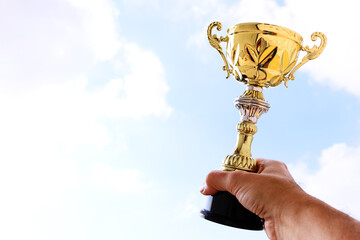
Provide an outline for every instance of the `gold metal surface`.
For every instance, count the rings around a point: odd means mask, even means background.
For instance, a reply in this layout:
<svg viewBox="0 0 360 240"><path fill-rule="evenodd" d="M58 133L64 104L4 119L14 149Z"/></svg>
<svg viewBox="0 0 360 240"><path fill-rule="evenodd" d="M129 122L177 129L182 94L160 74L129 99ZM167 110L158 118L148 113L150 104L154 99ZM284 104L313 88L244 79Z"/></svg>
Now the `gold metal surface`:
<svg viewBox="0 0 360 240"><path fill-rule="evenodd" d="M246 97L262 100L264 100L263 94L262 92L251 89L252 90L248 89L240 96L245 97Z"/></svg>
<svg viewBox="0 0 360 240"><path fill-rule="evenodd" d="M327 42L326 36L320 32L312 33L311 40L314 41L318 38L321 40L320 45L310 48L309 46L303 47L302 42L303 38L295 32L286 28L274 25L262 23L246 23L238 24L228 29L225 37L212 34L212 30L216 27L219 32L222 28L221 22L214 22L209 25L207 32L209 43L213 47L219 52L225 64L222 69L227 72L227 79L232 74L236 80L244 83L248 86L246 91L238 98L235 101L235 105L239 110L242 117L242 122L237 125L238 135L237 143L233 154L226 156L222 165L222 169L228 171L237 170L256 171L256 161L252 158L251 151L251 144L253 139L253 135L257 132L256 122L263 113L267 112L270 106L263 96L262 91L263 87L274 87L279 85L283 80L286 87L289 80L295 80L294 73L307 62L316 58L321 54L325 47ZM296 65L300 49L307 52L300 63ZM221 45L222 42L226 42L226 54L224 54Z"/></svg>
<svg viewBox="0 0 360 240"><path fill-rule="evenodd" d="M224 67L223 65L223 70L227 72L227 77L225 78L229 78L231 71L229 68L228 64L222 50L220 43L222 42L226 42L228 41L228 37L226 36L225 38L223 37L218 38L216 34L212 35L212 30L215 26L219 32L222 28L222 24L219 22L214 22L210 24L207 31L208 38L210 45L216 49L220 54L222 58L225 63Z"/></svg>
<svg viewBox="0 0 360 240"><path fill-rule="evenodd" d="M224 162L223 160L222 169L228 171L237 170L254 171L256 166L256 161L252 158L251 153L251 145L253 138L253 134L257 133L257 128L255 124L251 121L243 121L237 125L237 129L239 133L238 135L237 144L233 154L226 156Z"/></svg>
<svg viewBox="0 0 360 240"><path fill-rule="evenodd" d="M236 147L233 154L226 156L224 160L222 165L222 169L227 171L238 170L252 171L256 171L256 162L254 158L252 158L251 151L251 144L253 139L253 135L257 132L257 128L255 124L260 117L263 113L267 112L270 106L264 98L262 92L262 88L250 87L239 97L235 101L235 106L239 110L242 117L242 122L237 125L238 136L237 141Z"/></svg>
<svg viewBox="0 0 360 240"><path fill-rule="evenodd" d="M303 65L310 60L312 60L316 58L321 54L325 47L327 43L327 39L325 35L323 33L319 32L314 32L311 36L311 40L315 42L317 38L320 38L321 40L320 46L318 47L314 45L310 50L309 46L303 47L302 50L307 52L307 54L298 65L294 67L292 71L289 73L288 77L285 77L288 79L285 79L285 86L287 86L287 82L290 78L290 80L294 80L295 78L293 74Z"/></svg>
<svg viewBox="0 0 360 240"><path fill-rule="evenodd" d="M227 73L227 79L231 73L237 80L243 82L251 86L264 87L274 87L284 81L286 86L289 80L295 80L294 72L308 61L317 58L326 46L326 36L319 32L312 33L311 39L314 41L318 38L322 39L320 45L312 48L302 46L302 37L295 32L286 28L274 25L262 23L244 23L235 25L227 30L227 36L218 38L216 34L212 35L212 29L217 26L217 30L221 30L222 26L220 22L215 22L209 25L207 33L210 45L214 47L220 54L225 63L224 69ZM296 67L295 67L300 49L308 53ZM220 44L221 42L226 42L226 59Z"/></svg>

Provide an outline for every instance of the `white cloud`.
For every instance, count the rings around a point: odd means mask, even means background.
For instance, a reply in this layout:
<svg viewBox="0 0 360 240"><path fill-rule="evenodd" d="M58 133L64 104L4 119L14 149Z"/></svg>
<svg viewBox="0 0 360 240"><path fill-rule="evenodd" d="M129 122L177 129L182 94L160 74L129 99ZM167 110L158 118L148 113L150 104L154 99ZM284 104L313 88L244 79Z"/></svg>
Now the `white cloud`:
<svg viewBox="0 0 360 240"><path fill-rule="evenodd" d="M118 35L116 20L117 13L111 1L103 0L89 1L71 0L67 1L53 0L37 0L30 3L23 1L8 1L0 6L0 31L2 35L0 47L0 133L0 196L0 225L7 229L0 234L2 238L24 239L18 228L26 229L22 233L44 234L40 227L45 221L44 214L53 219L66 199L66 195L81 184L80 166L73 154L75 149L80 146L87 146L95 151L103 149L112 141L108 127L101 120L105 118L139 118L147 116L166 117L172 112L166 100L168 88L162 63L155 53L145 50L133 43L128 43ZM138 171L118 171L102 166L96 176L101 180L101 173L109 174L115 180L135 181L132 189L143 188ZM105 75L103 85L96 88L89 86L90 71L98 67L99 62L109 69L115 69L116 79ZM116 72L119 61L128 68L127 72ZM123 179L116 178L116 174L120 174ZM104 185L108 186L109 182L105 180Z"/></svg>
<svg viewBox="0 0 360 240"><path fill-rule="evenodd" d="M124 54L124 61L119 64L121 69L125 69L128 73L123 75L108 82L104 87L99 89L86 99L88 107L94 111L111 118L131 117L137 119L148 116L164 117L168 117L173 110L167 103L166 98L169 88L165 76L165 71L162 64L156 55L150 51L142 49L133 43L124 43L121 49Z"/></svg>
<svg viewBox="0 0 360 240"><path fill-rule="evenodd" d="M0 46L0 85L2 90L14 92L27 91L46 85L54 84L62 88L75 79L81 78L86 79L92 69L97 67L97 63L108 60L106 65L110 69L115 69L119 63L126 66L126 71L116 73L121 81L121 88L117 86L117 96L123 99L111 99L115 102L107 102L108 115L132 117L138 118L151 115L160 116L168 116L172 110L168 105L166 98L168 87L165 76L165 71L159 58L151 51L142 49L134 43L129 43L120 39L115 17L119 14L111 1L107 0L73 0L63 1L57 0L47 1L39 0L32 4L19 4L15 2L9 2L0 9L0 31L4 32ZM39 6L47 11L37 11ZM107 88L117 85L111 82ZM104 85L106 82L106 76L104 76Z"/></svg>
<svg viewBox="0 0 360 240"><path fill-rule="evenodd" d="M116 169L112 167L104 165L103 163L98 162L93 165L91 173L91 181L96 185L114 190L121 194L128 193L133 193L140 192L147 187L149 187L149 183L145 183L141 178L141 171L134 169Z"/></svg>
<svg viewBox="0 0 360 240"><path fill-rule="evenodd" d="M1 94L0 101L1 116L0 121L0 190L1 194L0 203L0 224L2 228L0 235L1 239L21 239L29 237L31 239L39 234L46 234L46 230L38 232L37 226L44 226L43 229L47 229L45 219L62 209L66 195L75 188L79 186L78 164L66 152L60 151L58 143L67 140L74 141L71 134L66 127L66 123L62 125L61 120L69 121L70 117L57 114L58 106L53 106L39 96L31 101L21 101L27 97L22 98L18 96L11 97ZM47 239L40 237L35 237L39 239ZM59 115L61 119L56 119ZM37 115L40 111L41 116Z"/></svg>
<svg viewBox="0 0 360 240"><path fill-rule="evenodd" d="M295 165L290 165L289 168L294 177L309 194L313 195L335 207L359 219L360 217L360 174L359 176L360 163L359 159L360 153L360 146L355 147L351 147L343 143L340 143L323 150L318 162L319 168L314 172L312 172L308 169L313 169L313 166L308 166L301 162Z"/></svg>
<svg viewBox="0 0 360 240"><path fill-rule="evenodd" d="M97 60L102 61L110 59L114 57L120 46L118 39L119 37L117 33L116 16L119 14L112 1L108 0L67 0L72 4L79 9L79 14L82 19L83 27L86 33L86 39L88 40L94 55Z"/></svg>
<svg viewBox="0 0 360 240"><path fill-rule="evenodd" d="M24 239L24 232L34 237L38 234L46 236L46 231L39 231L39 227L48 224L45 219L53 218L62 208L68 194L80 185L79 163L73 158L71 154L74 147L84 144L98 149L103 147L110 141L106 128L94 120L90 112L84 111L76 100L82 93L84 82L79 80L63 85L53 85L45 86L24 94L7 94L3 92L0 95L0 110L1 114L0 123L0 190L1 194L0 203L0 224L4 230L0 234L1 238L8 239ZM19 227L25 231L18 231Z"/></svg>
<svg viewBox="0 0 360 240"><path fill-rule="evenodd" d="M106 128L96 119L100 117L98 112L91 108L91 102L85 101L91 95L86 92L86 79L73 79L73 81L65 84L48 85L40 87L26 94L8 94L2 93L0 97L0 107L2 114L0 121L0 125L2 129L2 134L0 137L0 142L9 142L9 139L13 139L22 138L18 144L14 141L14 145L27 144L38 144L42 143L51 144L58 146L65 146L70 149L79 144L89 144L102 148L107 145L110 141Z"/></svg>
<svg viewBox="0 0 360 240"><path fill-rule="evenodd" d="M146 0L122 0L123 4L128 5L126 6L133 7L143 9L145 9L144 8L148 10L150 9L151 11L158 10L159 8L159 0L154 0L150 1Z"/></svg>
<svg viewBox="0 0 360 240"><path fill-rule="evenodd" d="M139 118L145 116L168 116L171 110L166 101L168 87L165 76L165 71L158 57L151 51L142 49L134 43L120 42L117 32L116 19L117 12L110 0L93 0L89 1L77 0L62 1L54 0L50 1L38 0L30 4L20 4L16 1L11 1L0 8L0 31L4 33L0 47L0 84L1 100L0 107L4 117L0 121L8 127L0 139L11 138L11 131L27 136L35 137L34 142L42 138L52 143L73 146L80 144L94 144L101 148L110 142L106 127L97 120L102 117L128 117ZM115 69L118 61L127 66L127 72L118 72L116 81L104 78L104 85L90 92L88 80L90 68L96 68L96 63L107 60L106 67Z"/></svg>
<svg viewBox="0 0 360 240"><path fill-rule="evenodd" d="M0 69L0 79L1 89L11 90L17 92L21 90L28 90L46 84L65 82L71 81L74 76L82 75L92 67L96 60L91 41L87 39L88 33L85 27L86 24L80 15L82 13L65 1L59 1L55 0L49 1L38 0L28 4L18 1L10 1L0 7L0 30L2 33L2 44L0 44L0 63L2 67Z"/></svg>

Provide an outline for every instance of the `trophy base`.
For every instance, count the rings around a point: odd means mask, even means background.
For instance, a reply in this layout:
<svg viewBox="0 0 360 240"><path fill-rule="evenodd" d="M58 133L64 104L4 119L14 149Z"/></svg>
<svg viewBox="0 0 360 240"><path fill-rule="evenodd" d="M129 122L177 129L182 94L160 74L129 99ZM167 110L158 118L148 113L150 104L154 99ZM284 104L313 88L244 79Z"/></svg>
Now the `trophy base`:
<svg viewBox="0 0 360 240"><path fill-rule="evenodd" d="M214 222L232 227L250 230L263 230L263 220L255 214L251 212L241 205L236 198L228 192L219 192L214 195L209 196L207 205L205 209L201 210L201 217Z"/></svg>

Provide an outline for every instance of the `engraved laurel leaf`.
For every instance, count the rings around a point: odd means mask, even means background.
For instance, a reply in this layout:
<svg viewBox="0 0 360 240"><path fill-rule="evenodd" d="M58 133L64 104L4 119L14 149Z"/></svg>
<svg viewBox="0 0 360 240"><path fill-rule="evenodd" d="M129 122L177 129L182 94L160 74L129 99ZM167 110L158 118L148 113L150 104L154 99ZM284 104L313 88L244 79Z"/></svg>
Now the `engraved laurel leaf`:
<svg viewBox="0 0 360 240"><path fill-rule="evenodd" d="M285 75L293 69L296 63L296 61L294 61L290 63L291 58L293 55L293 54L289 56L289 53L286 51L285 50L281 56L279 68L279 74L272 77L269 82L270 86L275 86L279 85L284 79L285 83L286 84L289 79Z"/></svg>
<svg viewBox="0 0 360 240"><path fill-rule="evenodd" d="M284 71L287 67L289 63L290 57L289 59L289 54L287 50L284 50L282 56L281 55L280 66L279 65L281 74L283 74Z"/></svg>
<svg viewBox="0 0 360 240"><path fill-rule="evenodd" d="M287 51L284 51L282 55L282 57L280 63L280 71L282 76L286 75L289 71L290 73L291 69L293 69L296 63L296 61L292 61L294 62L290 63L291 56L293 55L293 53L290 57L289 54Z"/></svg>
<svg viewBox="0 0 360 240"><path fill-rule="evenodd" d="M260 67L263 67L271 61L276 54L277 52L277 47L275 46L270 46L264 50L261 54L259 59L259 63Z"/></svg>
<svg viewBox="0 0 360 240"><path fill-rule="evenodd" d="M266 73L263 69L259 69L259 71L257 71L257 79L261 80L266 78L267 74Z"/></svg>
<svg viewBox="0 0 360 240"><path fill-rule="evenodd" d="M295 61L290 64L289 65L283 72L285 73L283 74L286 74L291 71L294 67L296 63L296 61Z"/></svg>
<svg viewBox="0 0 360 240"><path fill-rule="evenodd" d="M269 82L270 86L276 86L280 84L282 80L281 75L275 75L277 76L273 76L270 80Z"/></svg>
<svg viewBox="0 0 360 240"><path fill-rule="evenodd" d="M257 41L256 45L256 49L258 53L261 53L266 49L267 45L267 41L263 38L262 37Z"/></svg>
<svg viewBox="0 0 360 240"><path fill-rule="evenodd" d="M289 58L292 59L297 59L297 57L298 51L291 51L290 56Z"/></svg>
<svg viewBox="0 0 360 240"><path fill-rule="evenodd" d="M262 80L260 79L265 79L267 75L266 72L262 69L257 68L259 67L254 67L247 70L247 76L255 79Z"/></svg>
<svg viewBox="0 0 360 240"><path fill-rule="evenodd" d="M249 57L251 61L255 63L257 66L258 62L258 58L259 59L257 51L250 45L249 44L245 44L245 48L247 56Z"/></svg>

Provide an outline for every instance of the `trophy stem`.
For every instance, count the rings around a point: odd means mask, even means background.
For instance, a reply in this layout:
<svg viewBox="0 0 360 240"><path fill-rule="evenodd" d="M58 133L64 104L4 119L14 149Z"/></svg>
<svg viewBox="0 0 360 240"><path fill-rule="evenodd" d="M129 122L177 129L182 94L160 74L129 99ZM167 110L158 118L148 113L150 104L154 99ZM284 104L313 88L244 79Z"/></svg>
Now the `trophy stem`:
<svg viewBox="0 0 360 240"><path fill-rule="evenodd" d="M245 92L239 97L235 101L235 107L239 109L242 118L242 122L237 124L238 137L236 147L233 154L226 156L224 160L222 165L222 169L226 171L240 170L251 171L256 171L256 161L252 158L251 151L251 144L253 139L253 135L257 132L257 128L255 124L260 117L263 113L267 112L270 106L263 96L261 87L248 86Z"/></svg>
<svg viewBox="0 0 360 240"><path fill-rule="evenodd" d="M252 158L251 151L251 144L253 139L253 135L257 132L257 128L252 121L247 121L243 120L242 122L237 124L238 135L236 147L232 155L228 155L223 162L222 167L223 170L228 171L238 170L253 171L256 166L256 161Z"/></svg>

